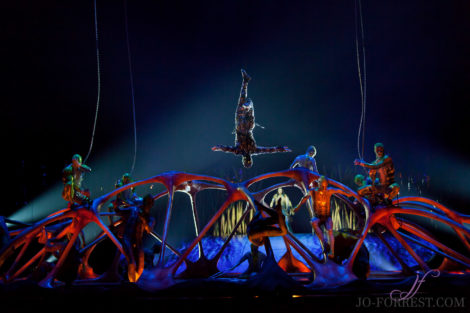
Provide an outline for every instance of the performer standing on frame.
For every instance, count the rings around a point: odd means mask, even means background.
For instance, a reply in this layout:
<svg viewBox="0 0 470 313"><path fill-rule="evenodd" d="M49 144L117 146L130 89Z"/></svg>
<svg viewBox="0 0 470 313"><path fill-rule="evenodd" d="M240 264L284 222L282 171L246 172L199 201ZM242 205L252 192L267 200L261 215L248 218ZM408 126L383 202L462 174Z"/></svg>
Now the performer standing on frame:
<svg viewBox="0 0 470 313"><path fill-rule="evenodd" d="M305 154L297 156L293 162L290 166L290 169L297 168L305 168L313 172L319 173L318 172L315 157L317 152L315 147L312 145L307 148L307 149ZM314 217L313 206L312 200L310 198L307 202L307 208L311 219ZM312 188L315 186L308 186L308 188Z"/></svg>
<svg viewBox="0 0 470 313"><path fill-rule="evenodd" d="M306 168L311 171L316 172L318 172L315 158L316 154L316 148L312 145L307 148L307 149L306 153L297 157L296 158L293 162L290 167L291 169L294 168L298 167L302 168Z"/></svg>

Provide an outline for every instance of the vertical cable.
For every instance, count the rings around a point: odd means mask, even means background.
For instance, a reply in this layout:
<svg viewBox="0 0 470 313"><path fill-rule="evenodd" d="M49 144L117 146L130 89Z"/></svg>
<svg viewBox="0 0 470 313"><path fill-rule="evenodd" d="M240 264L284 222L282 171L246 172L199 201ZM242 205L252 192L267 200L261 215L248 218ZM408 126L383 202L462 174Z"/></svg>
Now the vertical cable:
<svg viewBox="0 0 470 313"><path fill-rule="evenodd" d="M95 38L96 48L97 70L97 97L95 114L91 140L88 153L84 159L85 163L88 159L91 153L94 141L95 134L100 103L101 85L101 75L100 66L99 45L98 26L97 15L97 11L96 0L94 0L94 12Z"/></svg>
<svg viewBox="0 0 470 313"><path fill-rule="evenodd" d="M365 131L366 119L367 87L366 63L365 44L365 40L364 29L363 20L362 7L361 0L357 0L359 1L359 11L361 30L362 45L363 65L363 89L364 87L363 96L363 117L362 138L362 155L364 155L364 151Z"/></svg>
<svg viewBox="0 0 470 313"><path fill-rule="evenodd" d="M137 138L136 119L135 100L134 83L131 56L129 37L128 23L127 4L127 0L124 0L124 5L125 25L126 39L128 59L129 73L130 77L131 93L131 98L133 113L133 117L134 139L134 152L133 161L130 173L132 175L135 167L137 152Z"/></svg>
<svg viewBox="0 0 470 313"><path fill-rule="evenodd" d="M358 132L357 141L357 150L359 158L363 160L364 148L365 128L366 106L366 71L364 33L362 10L361 0L355 0L355 35L356 57L361 97L361 115ZM362 56L363 57L362 64L362 72L361 69L361 62L359 46L358 23L358 13L359 11L360 28L361 34ZM362 138L362 150L361 147L361 136Z"/></svg>

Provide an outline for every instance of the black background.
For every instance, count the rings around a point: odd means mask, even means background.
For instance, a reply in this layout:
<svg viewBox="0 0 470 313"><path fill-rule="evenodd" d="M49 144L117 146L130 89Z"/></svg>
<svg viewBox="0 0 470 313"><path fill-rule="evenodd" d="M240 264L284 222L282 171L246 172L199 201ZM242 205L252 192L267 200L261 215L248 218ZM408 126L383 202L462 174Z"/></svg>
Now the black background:
<svg viewBox="0 0 470 313"><path fill-rule="evenodd" d="M352 176L360 171L352 165L357 155L357 134L361 109L355 46L354 1L128 1L128 15L131 57L134 72L137 133L138 140L135 179L142 179L169 170L178 170L229 178L240 171L245 179L266 172L286 169L296 155L303 153L309 144L317 145L319 170L352 187ZM364 19L367 73L367 108L365 157L369 162L374 158L372 145L381 140L394 160L398 172L403 175L402 191L410 177L418 180L430 176L429 195L464 213L469 202L470 159L468 153L468 115L470 71L470 2L455 1L362 1ZM1 5L2 148L3 156L3 215L9 215L59 184L61 170L75 153L86 155L89 148L97 97L97 78L93 0L83 1L3 1ZM101 99L95 141L88 163L95 171L86 180L95 197L112 189L116 178L131 167L134 152L132 111L123 1L97 1L101 71ZM252 170L241 169L240 158L210 151L212 145L233 143L233 117L241 80L239 69L244 67L253 78L248 95L254 100L257 122L267 128L254 130L259 145L289 145L294 153L255 157ZM64 203L56 191L53 209L62 207Z"/></svg>

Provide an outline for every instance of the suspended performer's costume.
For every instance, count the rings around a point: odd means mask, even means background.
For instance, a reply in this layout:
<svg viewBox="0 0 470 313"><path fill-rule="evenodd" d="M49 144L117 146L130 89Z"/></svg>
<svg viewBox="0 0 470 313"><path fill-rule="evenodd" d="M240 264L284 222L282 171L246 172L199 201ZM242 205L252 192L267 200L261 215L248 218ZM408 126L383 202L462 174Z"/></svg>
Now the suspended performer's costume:
<svg viewBox="0 0 470 313"><path fill-rule="evenodd" d="M69 202L69 205L74 204L82 205L90 202L88 190L82 190L81 185L83 177L83 172L91 172L91 168L84 164L82 164L82 158L79 154L75 154L72 159L72 163L63 169L62 176L62 180L64 184L64 188L62 194L63 199Z"/></svg>
<svg viewBox="0 0 470 313"><path fill-rule="evenodd" d="M221 151L238 155L242 155L242 162L245 168L250 168L253 163L251 156L253 155L269 153L288 152L292 151L287 147L283 146L269 147L265 147L257 146L253 136L253 130L255 127L254 109L252 100L247 97L247 89L248 83L252 78L242 69L241 71L243 80L239 99L235 116L235 131L236 135L235 140L235 146L231 146L217 145L211 148L214 151Z"/></svg>

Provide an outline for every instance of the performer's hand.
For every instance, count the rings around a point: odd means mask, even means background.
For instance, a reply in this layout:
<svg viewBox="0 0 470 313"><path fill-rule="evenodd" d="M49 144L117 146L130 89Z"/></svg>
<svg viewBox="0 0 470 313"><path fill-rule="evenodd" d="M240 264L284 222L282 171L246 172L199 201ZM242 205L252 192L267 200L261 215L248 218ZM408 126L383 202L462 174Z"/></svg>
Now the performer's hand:
<svg viewBox="0 0 470 313"><path fill-rule="evenodd" d="M286 146L278 146L277 148L282 152L292 152L292 150Z"/></svg>
<svg viewBox="0 0 470 313"><path fill-rule="evenodd" d="M80 169L87 172L91 172L92 171L90 167L84 164L81 164L80 167Z"/></svg>
<svg viewBox="0 0 470 313"><path fill-rule="evenodd" d="M220 151L221 150L219 145L215 145L217 146L214 146L210 149L213 151Z"/></svg>
<svg viewBox="0 0 470 313"><path fill-rule="evenodd" d="M359 159L355 159L354 164L355 165L362 165L362 161Z"/></svg>

